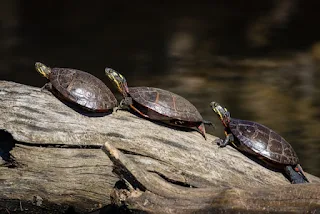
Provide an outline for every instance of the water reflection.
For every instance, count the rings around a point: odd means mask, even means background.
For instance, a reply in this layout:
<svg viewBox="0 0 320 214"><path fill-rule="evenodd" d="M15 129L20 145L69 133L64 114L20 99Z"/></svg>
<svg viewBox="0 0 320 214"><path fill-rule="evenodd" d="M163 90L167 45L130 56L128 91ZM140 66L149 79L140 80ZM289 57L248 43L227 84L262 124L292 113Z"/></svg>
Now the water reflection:
<svg viewBox="0 0 320 214"><path fill-rule="evenodd" d="M170 90L185 97L197 106L205 119L214 121L218 126L215 131L208 127L208 132L223 137L222 126L209 107L209 103L214 100L227 107L233 117L256 121L266 125L275 130L291 143L300 157L303 168L307 171L320 176L320 156L319 131L320 126L319 75L319 65L317 60L319 49L316 44L311 52L308 47L320 39L319 33L314 30L312 23L317 23L317 19L311 18L312 4L302 3L304 7L297 7L297 1L282 1L278 4L250 1L250 7L238 1L231 1L227 3L212 3L208 1L202 5L185 3L183 9L180 5L168 4L127 4L98 1L88 3L56 1L19 1L12 0L0 5L0 21L0 79L10 80L39 87L43 86L44 80L34 69L34 62L41 61L51 66L70 67L88 71L112 86L104 75L105 66L114 68L125 75L130 86L153 86ZM291 8L302 8L293 13ZM305 27L302 33L301 26Z"/></svg>

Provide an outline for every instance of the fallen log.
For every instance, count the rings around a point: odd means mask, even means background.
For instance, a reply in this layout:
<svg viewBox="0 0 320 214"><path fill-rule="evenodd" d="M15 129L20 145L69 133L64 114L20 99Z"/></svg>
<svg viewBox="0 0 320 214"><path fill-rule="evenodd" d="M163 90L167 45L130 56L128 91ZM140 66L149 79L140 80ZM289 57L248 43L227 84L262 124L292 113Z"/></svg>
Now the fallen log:
<svg viewBox="0 0 320 214"><path fill-rule="evenodd" d="M287 201L292 201L294 209L285 211L300 211L302 207L310 209L318 208L320 203L319 196L312 195L319 192L320 179L309 174L306 175L313 184L288 186L289 182L281 173L267 169L229 146L223 149L211 142L217 138L208 134L206 141L197 131L184 130L170 127L144 119L129 112L123 111L118 111L111 114L95 114L87 113L54 97L50 92L42 91L38 88L0 80L0 153L2 160L0 179L0 210L8 210L7 201L23 201L22 206L29 204L48 209L55 206L71 207L80 212L87 212L119 202L114 196L116 190L115 186L123 171L129 171L131 175L138 176L125 164L119 165L118 160L111 161L101 148L105 143L120 151L122 155L140 169L144 169L152 181L161 181L159 186L153 183L137 185L147 194L140 194L147 200L152 202L154 197L148 193L158 194L157 189L151 190L156 187L162 189L167 185L178 186L178 192L173 192L169 199L162 195L162 204L154 204L158 206L176 207L177 212L188 212L185 208L179 211L179 207L185 207L184 202L196 202L189 211L204 211L201 200L205 206L210 201L210 209L228 210L232 206L240 210L238 200L229 200L232 195L237 195L237 199L247 194L249 189L254 189L251 197L264 197L273 198L269 195L278 195L279 191L283 189L281 196ZM192 200L183 196L199 190L205 195ZM262 200L257 200L258 205L263 208L263 203L270 207L282 207ZM134 209L152 212L158 212L159 208L154 210L134 205ZM256 211L250 205L250 193L247 199L241 203L249 203L246 210ZM209 194L213 189L219 194L219 198ZM127 180L132 186L131 182L141 182L139 178ZM117 172L118 177L112 172L114 168L123 169ZM131 206L131 198L124 203ZM301 200L295 199L298 193ZM140 203L141 197L135 203ZM109 195L113 195L112 202Z"/></svg>
<svg viewBox="0 0 320 214"><path fill-rule="evenodd" d="M259 213L282 212L295 212L299 213L320 211L320 191L319 184L298 184L294 185L290 184L280 185L273 187L253 187L246 185L235 187L225 187L221 186L198 188L183 187L166 181L155 174L147 171L131 160L110 144L105 142L104 150L114 163L115 171L125 182L127 189L115 189L112 194L114 203L125 209L135 210L153 213L228 213L233 212L242 213L255 212Z"/></svg>

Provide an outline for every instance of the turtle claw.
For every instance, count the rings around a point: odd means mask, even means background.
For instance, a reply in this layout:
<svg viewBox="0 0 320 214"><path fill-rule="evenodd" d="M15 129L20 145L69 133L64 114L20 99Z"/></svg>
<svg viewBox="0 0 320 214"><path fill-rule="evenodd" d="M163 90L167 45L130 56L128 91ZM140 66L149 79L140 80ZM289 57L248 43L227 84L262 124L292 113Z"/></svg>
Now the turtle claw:
<svg viewBox="0 0 320 214"><path fill-rule="evenodd" d="M113 108L113 113L115 113L121 108L118 106Z"/></svg>
<svg viewBox="0 0 320 214"><path fill-rule="evenodd" d="M113 113L118 111L119 110L124 110L124 109L128 110L131 108L125 105L124 106L122 102L119 104L120 105L113 108Z"/></svg>
<svg viewBox="0 0 320 214"><path fill-rule="evenodd" d="M46 88L47 87L46 84L44 86L40 88L40 92L44 92L44 91Z"/></svg>
<svg viewBox="0 0 320 214"><path fill-rule="evenodd" d="M223 140L219 138L217 139L216 139L212 142L218 145L220 147L224 147L222 146L223 144Z"/></svg>

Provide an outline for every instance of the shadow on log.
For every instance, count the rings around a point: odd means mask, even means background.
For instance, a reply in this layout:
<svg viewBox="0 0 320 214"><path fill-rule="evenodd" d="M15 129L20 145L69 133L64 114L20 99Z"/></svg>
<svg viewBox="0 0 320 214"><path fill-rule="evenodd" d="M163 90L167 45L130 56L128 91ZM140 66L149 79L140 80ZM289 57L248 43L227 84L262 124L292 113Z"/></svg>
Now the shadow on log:
<svg viewBox="0 0 320 214"><path fill-rule="evenodd" d="M126 111L121 111L101 117L89 117L78 112L57 99L48 92L40 92L41 89L10 82L0 81L0 153L2 160L0 179L0 212L19 210L25 210L33 206L40 209L39 213L44 212L59 213L70 209L82 213L104 208L107 213L112 203L130 210L158 213L223 212L269 212L278 211L289 212L316 211L320 206L320 179L309 174L306 175L312 184L293 185L280 173L267 169L230 147L222 149L211 142L217 138L209 134L207 142L198 132L174 129L140 118ZM116 188L120 176L125 182L125 187Z"/></svg>
<svg viewBox="0 0 320 214"><path fill-rule="evenodd" d="M173 184L161 178L155 174L147 171L131 160L110 144L106 143L104 149L112 161L114 162L115 170L119 176L123 178L127 186L127 190L121 189L115 189L113 193L113 202L119 206L129 207L130 209L155 213L220 213L241 212L245 213L252 212L297 212L302 213L308 211L315 211L320 208L320 193L319 184L299 184L293 185L291 184L281 185L274 187L251 187L250 185L235 187L226 187L188 188Z"/></svg>

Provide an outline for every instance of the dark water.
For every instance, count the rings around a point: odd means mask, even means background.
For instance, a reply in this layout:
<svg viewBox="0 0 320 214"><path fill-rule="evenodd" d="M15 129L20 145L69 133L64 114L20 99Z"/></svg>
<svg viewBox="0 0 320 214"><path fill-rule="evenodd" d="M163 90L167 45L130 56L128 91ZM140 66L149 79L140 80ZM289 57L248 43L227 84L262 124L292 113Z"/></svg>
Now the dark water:
<svg viewBox="0 0 320 214"><path fill-rule="evenodd" d="M98 1L84 3L68 1L2 1L0 9L0 79L13 81L40 87L46 82L34 69L34 62L39 61L51 66L77 68L91 73L100 78L110 86L103 72L106 66L114 68L125 75L130 86L152 86L167 89L186 97L197 107L205 119L215 121L217 129L213 130L208 127L208 132L223 137L223 127L208 106L211 101L218 101L229 109L233 117L256 121L266 125L275 130L291 143L298 155L305 170L320 177L320 139L319 62L319 47L320 35L315 26L319 17L313 11L314 4L295 1L285 1L261 3L250 1L240 4L236 1L195 4L154 4L148 3L132 4L114 3Z"/></svg>

